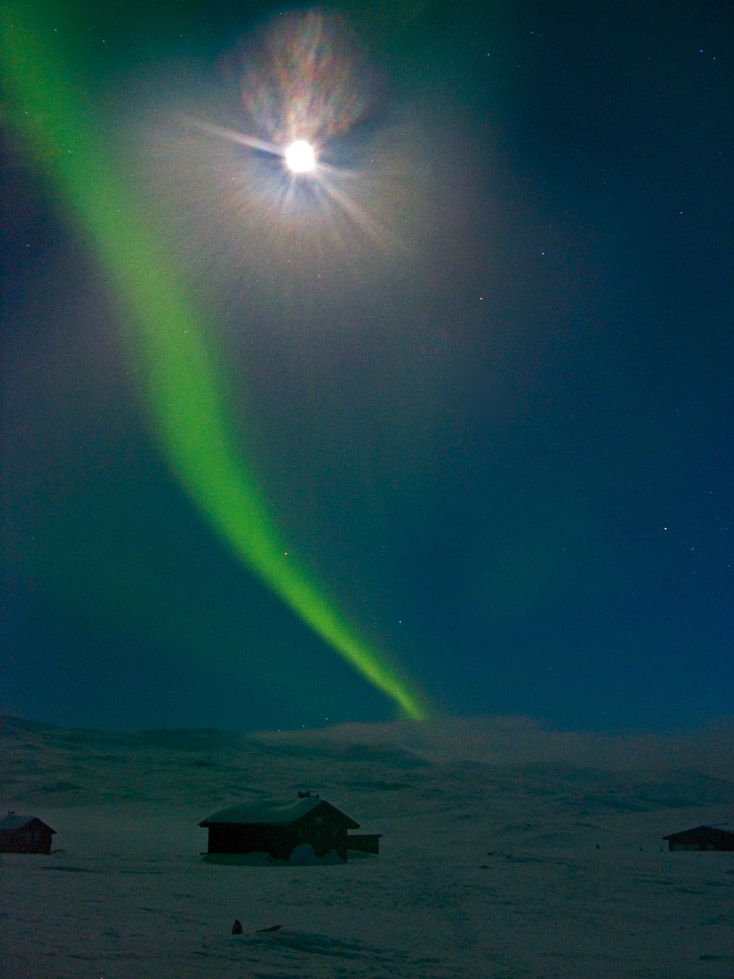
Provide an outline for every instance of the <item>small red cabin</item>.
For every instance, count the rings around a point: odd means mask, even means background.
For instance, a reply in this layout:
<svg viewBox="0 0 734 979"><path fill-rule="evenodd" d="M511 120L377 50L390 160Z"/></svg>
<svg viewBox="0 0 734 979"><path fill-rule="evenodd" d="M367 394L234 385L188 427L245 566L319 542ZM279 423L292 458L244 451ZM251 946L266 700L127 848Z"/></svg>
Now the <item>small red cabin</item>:
<svg viewBox="0 0 734 979"><path fill-rule="evenodd" d="M13 810L9 812L0 822L0 852L11 853L37 853L50 854L52 837L56 831L36 817L16 814Z"/></svg>
<svg viewBox="0 0 734 979"><path fill-rule="evenodd" d="M683 850L696 851L734 851L734 827L728 824L720 825L704 825L662 837L668 842L669 851Z"/></svg>

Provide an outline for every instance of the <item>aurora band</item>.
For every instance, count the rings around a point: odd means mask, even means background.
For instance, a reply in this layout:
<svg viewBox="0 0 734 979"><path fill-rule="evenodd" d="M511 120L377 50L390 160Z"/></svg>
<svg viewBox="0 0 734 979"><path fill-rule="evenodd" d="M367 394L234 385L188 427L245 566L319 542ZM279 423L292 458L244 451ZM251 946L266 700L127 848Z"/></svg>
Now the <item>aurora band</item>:
<svg viewBox="0 0 734 979"><path fill-rule="evenodd" d="M211 344L202 326L202 317L190 300L174 268L147 227L130 184L115 174L113 157L103 150L98 130L72 84L64 76L64 66L70 64L51 25L58 17L45 16L44 3L31 0L5 0L2 11L0 53L5 65L11 119L40 160L70 213L74 214L105 271L133 328L131 337L146 380L143 392L161 447L171 467L192 500L241 560L322 638L374 686L394 702L402 715L419 720L427 715L425 705L395 665L360 638L321 591L284 552L274 521L236 442L221 392L222 384Z"/></svg>

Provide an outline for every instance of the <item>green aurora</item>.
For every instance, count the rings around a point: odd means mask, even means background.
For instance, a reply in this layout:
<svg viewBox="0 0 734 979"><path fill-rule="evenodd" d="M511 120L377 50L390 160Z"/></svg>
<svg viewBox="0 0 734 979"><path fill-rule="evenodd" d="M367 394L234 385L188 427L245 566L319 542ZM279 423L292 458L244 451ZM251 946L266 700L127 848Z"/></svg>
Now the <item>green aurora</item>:
<svg viewBox="0 0 734 979"><path fill-rule="evenodd" d="M81 104L77 87L64 76L63 65L72 64L40 3L5 3L1 39L12 122L29 143L71 214L75 216L106 273L130 326L128 338L144 367L145 387L143 393L162 451L183 487L201 512L242 561L286 603L301 619L381 692L393 700L403 715L420 720L427 715L422 699L387 657L362 640L309 577L286 553L287 549L232 431L223 390L225 386L204 318L187 295L175 268L158 247L154 232L148 228L130 182L116 174L110 147L104 146L89 109Z"/></svg>

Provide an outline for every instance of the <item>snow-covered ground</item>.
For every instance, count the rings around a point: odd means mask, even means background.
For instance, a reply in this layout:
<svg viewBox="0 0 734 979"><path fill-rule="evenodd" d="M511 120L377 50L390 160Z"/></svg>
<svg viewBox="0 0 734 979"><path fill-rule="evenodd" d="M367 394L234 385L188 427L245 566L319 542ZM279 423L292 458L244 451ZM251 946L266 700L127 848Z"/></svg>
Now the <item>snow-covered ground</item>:
<svg viewBox="0 0 734 979"><path fill-rule="evenodd" d="M457 720L418 725L405 722L236 737L208 731L172 731L126 734L65 730L6 718L0 721L0 807L40 817L57 831L51 856L4 854L0 859L0 975L5 979L341 979L357 977L424 979L583 979L732 979L734 968L731 922L734 853L668 853L661 835L703 823L731 822L734 787L731 728L688 737L626 740L548 731L524 719ZM310 788L361 823L361 831L383 833L381 856L354 856L346 866L223 867L201 860L207 835L197 822L223 806L268 797L290 798ZM230 934L237 917L245 933Z"/></svg>

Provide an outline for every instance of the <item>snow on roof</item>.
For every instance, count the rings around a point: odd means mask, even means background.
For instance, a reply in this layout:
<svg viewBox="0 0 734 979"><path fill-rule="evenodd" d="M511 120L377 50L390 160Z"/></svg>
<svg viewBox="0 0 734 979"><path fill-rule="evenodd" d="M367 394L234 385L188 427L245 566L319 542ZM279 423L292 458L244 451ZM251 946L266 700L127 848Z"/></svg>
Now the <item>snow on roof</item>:
<svg viewBox="0 0 734 979"><path fill-rule="evenodd" d="M33 822L37 822L47 827L53 833L57 832L50 827L37 817L33 816L18 814L10 810L0 821L0 830L15 830L23 828Z"/></svg>
<svg viewBox="0 0 734 979"><path fill-rule="evenodd" d="M734 824L730 823L718 823L716 824L704 824L664 836L663 839L668 839L689 834L698 832L702 830L714 830L729 835L734 835Z"/></svg>
<svg viewBox="0 0 734 979"><path fill-rule="evenodd" d="M215 813L198 824L202 826L225 823L248 824L286 825L296 821L320 805L326 806L343 817L351 828L358 828L359 824L324 800L317 797L308 797L286 802L273 800L231 806Z"/></svg>

